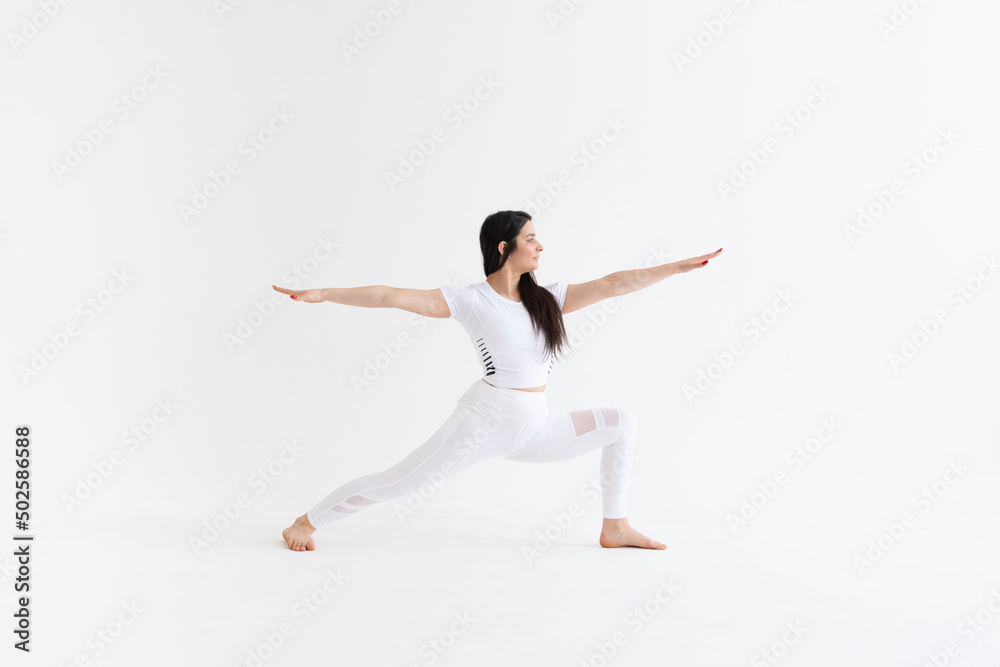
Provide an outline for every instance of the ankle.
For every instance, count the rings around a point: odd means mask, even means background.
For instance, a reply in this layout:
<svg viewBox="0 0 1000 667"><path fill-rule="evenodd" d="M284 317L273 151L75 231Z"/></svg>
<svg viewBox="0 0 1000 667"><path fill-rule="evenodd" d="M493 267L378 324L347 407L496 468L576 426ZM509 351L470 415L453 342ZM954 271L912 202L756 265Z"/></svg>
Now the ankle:
<svg viewBox="0 0 1000 667"><path fill-rule="evenodd" d="M300 517L296 519L295 523L302 525L308 528L313 531L317 529L309 522L307 514L305 514Z"/></svg>

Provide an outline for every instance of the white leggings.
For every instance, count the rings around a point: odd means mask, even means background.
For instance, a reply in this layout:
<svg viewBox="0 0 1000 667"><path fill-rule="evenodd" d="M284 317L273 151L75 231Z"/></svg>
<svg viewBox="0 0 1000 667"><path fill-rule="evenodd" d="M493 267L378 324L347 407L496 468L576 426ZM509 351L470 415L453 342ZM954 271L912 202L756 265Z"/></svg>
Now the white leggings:
<svg viewBox="0 0 1000 667"><path fill-rule="evenodd" d="M428 440L396 464L384 470L357 478L338 487L307 512L308 521L316 528L359 511L372 504L415 493L421 485L446 477L474 463L499 456L515 461L550 462L571 459L597 448L603 448L601 460L601 482L604 519L626 517L626 497L637 431L637 417L627 408L603 407L556 413L549 413L544 392L531 392L493 386L478 378L457 402L454 412Z"/></svg>

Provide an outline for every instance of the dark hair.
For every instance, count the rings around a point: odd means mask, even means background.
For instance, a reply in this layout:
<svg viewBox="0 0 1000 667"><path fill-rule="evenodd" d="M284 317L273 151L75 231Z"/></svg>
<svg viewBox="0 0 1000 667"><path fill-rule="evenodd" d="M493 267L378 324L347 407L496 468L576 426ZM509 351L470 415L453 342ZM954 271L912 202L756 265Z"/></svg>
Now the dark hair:
<svg viewBox="0 0 1000 667"><path fill-rule="evenodd" d="M556 355L569 343L561 311L553 294L536 283L533 270L521 274L519 281L519 291L522 303L529 314L535 332L542 331L545 337L545 346L546 352ZM480 231L480 241L483 258L484 271L487 277L503 267L511 253L517 250L517 238L527 221L531 220L531 216L523 211L499 211L486 217ZM501 240L507 243L506 252L501 254L498 247Z"/></svg>

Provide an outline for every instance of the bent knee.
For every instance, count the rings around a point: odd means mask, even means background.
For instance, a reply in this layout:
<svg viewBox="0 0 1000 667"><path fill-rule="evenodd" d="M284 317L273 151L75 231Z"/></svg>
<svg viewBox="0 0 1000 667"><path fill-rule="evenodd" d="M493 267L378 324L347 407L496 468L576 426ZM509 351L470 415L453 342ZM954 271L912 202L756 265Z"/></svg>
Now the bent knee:
<svg viewBox="0 0 1000 667"><path fill-rule="evenodd" d="M638 422L636 414L631 410L627 408L618 408L620 422L619 427L625 432L633 435L637 432Z"/></svg>

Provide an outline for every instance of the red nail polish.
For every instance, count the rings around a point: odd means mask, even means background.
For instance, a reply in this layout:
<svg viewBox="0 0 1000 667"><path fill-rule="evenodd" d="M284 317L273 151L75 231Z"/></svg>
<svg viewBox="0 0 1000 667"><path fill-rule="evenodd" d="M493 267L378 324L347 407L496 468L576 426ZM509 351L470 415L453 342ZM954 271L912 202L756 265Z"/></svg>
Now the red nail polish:
<svg viewBox="0 0 1000 667"><path fill-rule="evenodd" d="M706 260L702 262L702 265L704 265L708 263L708 260Z"/></svg>
<svg viewBox="0 0 1000 667"><path fill-rule="evenodd" d="M293 299L297 299L298 298L294 295L291 295L292 300Z"/></svg>
<svg viewBox="0 0 1000 667"><path fill-rule="evenodd" d="M721 248L716 252L721 252L722 248Z"/></svg>

